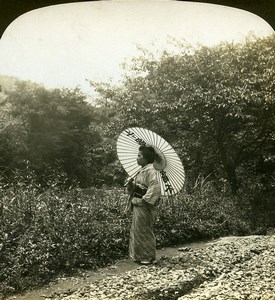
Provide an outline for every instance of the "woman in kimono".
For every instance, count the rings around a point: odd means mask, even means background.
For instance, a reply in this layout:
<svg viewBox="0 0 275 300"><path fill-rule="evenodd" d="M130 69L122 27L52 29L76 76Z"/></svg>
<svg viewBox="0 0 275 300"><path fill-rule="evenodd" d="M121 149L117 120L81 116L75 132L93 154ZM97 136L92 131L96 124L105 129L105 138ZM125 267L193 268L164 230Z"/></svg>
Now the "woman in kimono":
<svg viewBox="0 0 275 300"><path fill-rule="evenodd" d="M153 229L154 218L161 193L161 188L157 178L157 172L154 167L153 164L156 154L153 147L140 146L138 154L137 161L141 168L140 170L131 183L128 188L130 194L131 206L133 214L132 225L130 231L129 253L131 258L136 262L143 264L151 264L156 258L156 241Z"/></svg>

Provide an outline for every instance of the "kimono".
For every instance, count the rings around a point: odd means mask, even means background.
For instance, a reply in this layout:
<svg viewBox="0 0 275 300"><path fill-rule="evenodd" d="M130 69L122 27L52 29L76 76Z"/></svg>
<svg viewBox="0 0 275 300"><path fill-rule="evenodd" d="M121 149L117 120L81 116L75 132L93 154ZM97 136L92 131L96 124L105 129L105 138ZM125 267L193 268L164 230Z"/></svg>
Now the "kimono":
<svg viewBox="0 0 275 300"><path fill-rule="evenodd" d="M161 193L161 188L157 178L157 172L153 166L153 164L148 164L141 169L134 180L134 184L141 188L146 188L147 192L140 198L134 196L132 199L132 207L133 217L130 232L129 254L132 259L138 262L143 261L153 262L156 258L156 241L153 229L154 218Z"/></svg>

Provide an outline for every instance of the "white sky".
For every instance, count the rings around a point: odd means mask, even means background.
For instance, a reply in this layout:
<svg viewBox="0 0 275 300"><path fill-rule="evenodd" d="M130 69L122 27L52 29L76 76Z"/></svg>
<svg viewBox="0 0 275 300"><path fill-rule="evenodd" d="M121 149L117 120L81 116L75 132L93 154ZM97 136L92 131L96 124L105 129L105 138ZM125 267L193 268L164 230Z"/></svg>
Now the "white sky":
<svg viewBox="0 0 275 300"><path fill-rule="evenodd" d="M233 8L209 4L171 1L146 1L103 1L63 4L47 7L29 12L19 17L7 28L0 41L0 75L9 75L16 76L22 79L42 83L47 87L73 87L80 85L84 91L89 92L88 84L84 79L103 81L113 78L114 83L118 81L122 70L120 64L134 56L137 52L136 45L138 44L150 49L153 42L155 49L167 48L167 36L184 39L188 42L212 45L224 40L231 41L237 41L244 38L250 31L259 36L269 35L274 31L264 20L254 14Z"/></svg>

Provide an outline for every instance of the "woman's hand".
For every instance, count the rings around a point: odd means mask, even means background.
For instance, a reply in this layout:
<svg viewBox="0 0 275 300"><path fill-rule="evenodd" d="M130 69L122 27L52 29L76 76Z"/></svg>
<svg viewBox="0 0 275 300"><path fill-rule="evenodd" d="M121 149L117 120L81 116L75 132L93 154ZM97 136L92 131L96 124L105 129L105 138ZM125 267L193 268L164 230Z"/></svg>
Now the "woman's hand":
<svg viewBox="0 0 275 300"><path fill-rule="evenodd" d="M143 202L142 197L141 199L137 198L133 198L131 202L133 205L138 206L142 206Z"/></svg>
<svg viewBox="0 0 275 300"><path fill-rule="evenodd" d="M129 180L128 181L126 185L126 190L129 195L131 195L133 193L134 187L134 183L132 178Z"/></svg>

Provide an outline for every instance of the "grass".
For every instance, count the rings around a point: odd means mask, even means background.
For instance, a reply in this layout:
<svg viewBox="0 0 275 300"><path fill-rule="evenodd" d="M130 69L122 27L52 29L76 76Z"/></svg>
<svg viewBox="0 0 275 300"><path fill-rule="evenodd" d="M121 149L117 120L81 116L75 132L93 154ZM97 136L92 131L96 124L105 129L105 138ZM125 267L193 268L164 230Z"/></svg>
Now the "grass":
<svg viewBox="0 0 275 300"><path fill-rule="evenodd" d="M93 189L83 190L77 187L66 188L52 182L46 189L41 190L33 181L25 182L19 180L8 186L2 185L1 191L0 222L0 295L10 294L45 284L61 274L70 274L80 268L96 269L127 256L129 230L132 216L123 214L127 197L122 189ZM229 195L218 193L211 184L193 190L191 194L183 192L171 198L163 200L160 205L155 226L158 247L168 246L191 241L207 239L234 234L249 234L251 230L251 222L248 216L248 210L244 210L237 200Z"/></svg>

